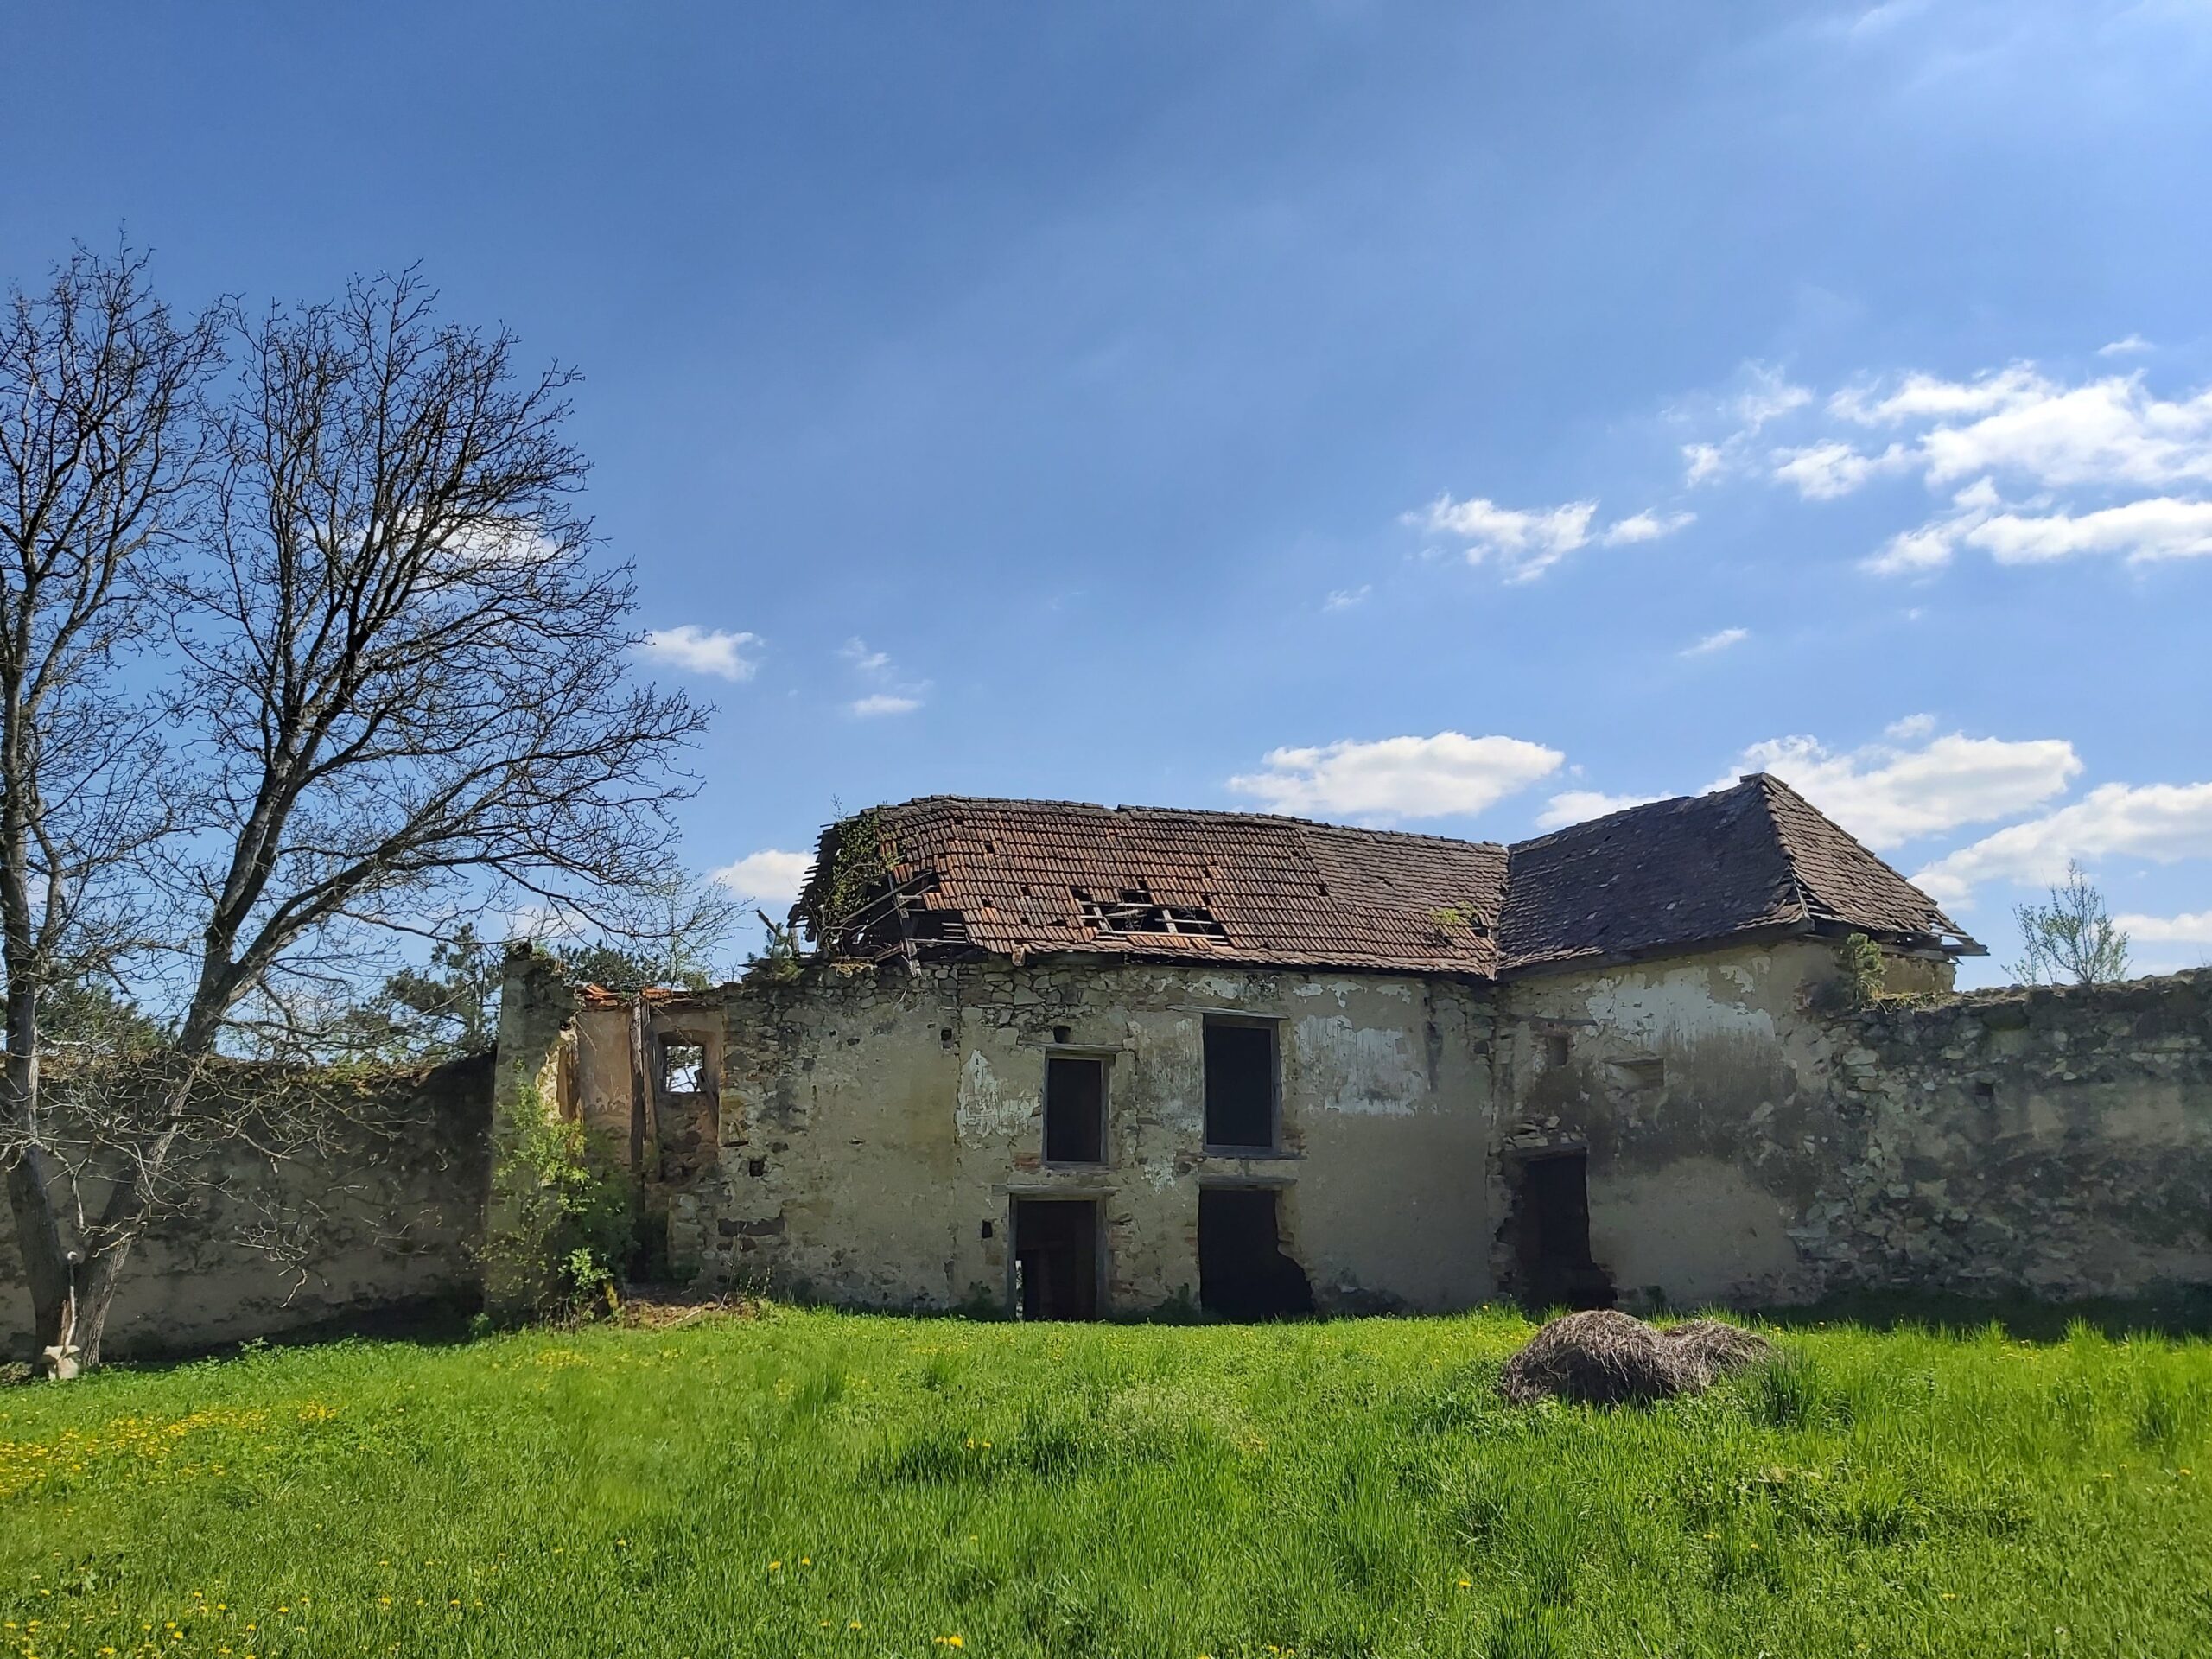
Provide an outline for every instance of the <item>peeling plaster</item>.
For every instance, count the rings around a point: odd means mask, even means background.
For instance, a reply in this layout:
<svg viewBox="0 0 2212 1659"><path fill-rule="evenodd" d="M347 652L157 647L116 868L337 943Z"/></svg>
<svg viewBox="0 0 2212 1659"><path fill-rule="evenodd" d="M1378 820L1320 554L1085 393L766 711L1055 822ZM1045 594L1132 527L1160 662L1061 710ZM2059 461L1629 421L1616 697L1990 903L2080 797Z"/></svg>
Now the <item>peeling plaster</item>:
<svg viewBox="0 0 2212 1659"><path fill-rule="evenodd" d="M976 1048L963 1068L955 1114L956 1134L962 1146L975 1146L1010 1136L1024 1128L1036 1109L1036 1103L1026 1095L1010 1094L1003 1088L982 1051Z"/></svg>
<svg viewBox="0 0 2212 1659"><path fill-rule="evenodd" d="M1429 1091L1426 1064L1411 1055L1408 1033L1401 1027L1356 1027L1347 1015L1304 1017L1296 1023L1294 1041L1311 1089L1325 1110L1369 1116L1410 1116L1426 1103Z"/></svg>

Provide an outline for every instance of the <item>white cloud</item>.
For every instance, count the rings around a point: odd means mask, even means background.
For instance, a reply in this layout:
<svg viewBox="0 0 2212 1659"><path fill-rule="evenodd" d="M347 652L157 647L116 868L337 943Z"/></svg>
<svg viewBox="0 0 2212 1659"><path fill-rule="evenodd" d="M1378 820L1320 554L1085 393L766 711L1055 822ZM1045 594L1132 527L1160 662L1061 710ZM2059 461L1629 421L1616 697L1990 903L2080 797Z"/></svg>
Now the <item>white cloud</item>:
<svg viewBox="0 0 2212 1659"><path fill-rule="evenodd" d="M1835 393L1829 400L1828 410L1840 417L1863 425L1890 424L1980 414L2031 400L2045 385L2030 365L2016 365L2001 371L1988 372L1969 382L1950 381L1923 373L1907 374L1889 393L1880 393L1875 383L1865 381Z"/></svg>
<svg viewBox="0 0 2212 1659"><path fill-rule="evenodd" d="M1421 512L1404 516L1433 533L1462 539L1470 563L1495 563L1510 582L1533 582L1568 555L1595 542L1608 546L1647 542L1675 533L1695 520L1694 512L1663 514L1649 508L1616 521L1599 534L1592 530L1598 503L1586 499L1542 509L1508 509L1484 497L1458 500L1446 494Z"/></svg>
<svg viewBox="0 0 2212 1659"><path fill-rule="evenodd" d="M1992 516L1964 531L1958 538L1987 551L2000 563L2044 563L2082 554L2118 554L2133 563L2212 555L2212 501L2190 501L2160 495L2075 515L2062 512L2037 517L2008 512Z"/></svg>
<svg viewBox="0 0 2212 1659"><path fill-rule="evenodd" d="M750 632L704 628L689 623L671 629L649 631L640 648L645 656L689 672L716 677L733 681L749 680L756 671L758 663L744 654L744 648L760 643L759 636Z"/></svg>
<svg viewBox="0 0 2212 1659"><path fill-rule="evenodd" d="M854 701L848 706L854 715L864 718L902 715L914 711L923 706L919 697L887 693L877 693L866 696Z"/></svg>
<svg viewBox="0 0 2212 1659"><path fill-rule="evenodd" d="M1510 582L1535 580L1563 557L1587 544L1597 504L1587 499L1547 509L1529 510L1504 508L1485 497L1457 501L1446 494L1430 505L1422 521L1431 531L1465 540L1469 563L1494 560L1503 569Z"/></svg>
<svg viewBox="0 0 2212 1659"><path fill-rule="evenodd" d="M1565 758L1557 751L1522 740L1495 735L1471 738L1453 731L1427 737L1408 736L1275 750L1265 756L1265 771L1230 778L1230 789L1260 799L1272 810L1308 816L1379 821L1476 813L1557 770Z"/></svg>
<svg viewBox="0 0 2212 1659"><path fill-rule="evenodd" d="M1770 365L1753 363L1746 365L1747 386L1733 401L1732 411L1743 426L1754 432L1770 422L1805 406L1814 401L1814 393L1807 388L1789 383L1782 371Z"/></svg>
<svg viewBox="0 0 2212 1659"><path fill-rule="evenodd" d="M1338 612L1354 607L1363 602L1371 594L1371 584L1363 584L1355 588L1332 590L1326 597L1322 607L1325 612Z"/></svg>
<svg viewBox="0 0 2212 1659"><path fill-rule="evenodd" d="M1893 443L1879 454L1866 455L1844 442L1832 440L1796 448L1775 450L1772 456L1774 478L1795 486L1804 499L1829 500L1851 493L1876 475L1908 469L1912 460L1901 444Z"/></svg>
<svg viewBox="0 0 2212 1659"><path fill-rule="evenodd" d="M1764 427L1815 402L1811 390L1790 383L1781 371L1771 365L1751 361L1742 367L1743 390L1706 410L1734 423L1736 429L1719 442L1694 442L1681 446L1686 483L1691 486L1710 483L1742 470L1751 460L1754 441Z"/></svg>
<svg viewBox="0 0 2212 1659"><path fill-rule="evenodd" d="M1938 424L1922 435L1919 448L1931 484L1983 474L2020 476L2045 489L2128 485L2158 486L2184 481L2212 481L2212 390L2177 401L2159 399L2147 391L2139 374L2107 378L2069 389L2031 374L1980 418L1963 425Z"/></svg>
<svg viewBox="0 0 2212 1659"><path fill-rule="evenodd" d="M1895 741L1908 741L1929 735L1935 731L1937 722L1934 714L1919 713L1903 717L1885 728L1885 735Z"/></svg>
<svg viewBox="0 0 2212 1659"><path fill-rule="evenodd" d="M1863 568L1879 575L1929 576L1948 565L1960 542L1989 518L2000 502L1993 481L1985 476L1955 493L1950 512L1892 536L1881 549L1861 563Z"/></svg>
<svg viewBox="0 0 2212 1659"><path fill-rule="evenodd" d="M886 652L869 649L864 640L856 636L849 639L839 650L838 655L861 672L871 674L887 674L892 668L892 660Z"/></svg>
<svg viewBox="0 0 2212 1659"><path fill-rule="evenodd" d="M1613 523L1603 534L1599 540L1607 546L1630 544L1656 540L1674 534L1695 521L1695 513L1687 511L1662 515L1650 508Z"/></svg>
<svg viewBox="0 0 2212 1659"><path fill-rule="evenodd" d="M897 715L912 712L923 706L924 695L931 689L929 680L898 684L895 664L887 653L870 647L856 635L839 648L838 654L864 682L874 683L881 689L859 696L848 704L849 712L857 717L866 718Z"/></svg>
<svg viewBox="0 0 2212 1659"><path fill-rule="evenodd" d="M2212 910L2163 918L2135 913L2122 914L2113 918L2116 926L2129 936L2132 944L2212 944Z"/></svg>
<svg viewBox="0 0 2212 1659"><path fill-rule="evenodd" d="M1713 654L1724 651L1750 637L1748 629L1741 627L1728 627L1710 633L1679 652L1683 658Z"/></svg>
<svg viewBox="0 0 2212 1659"><path fill-rule="evenodd" d="M1700 442L1682 445L1681 452L1685 464L1685 484L1693 486L1714 480L1726 474L1729 467L1730 458L1721 444Z"/></svg>
<svg viewBox="0 0 2212 1659"><path fill-rule="evenodd" d="M2006 828L1934 861L1912 878L1942 902L1964 904L1974 886L2001 879L2035 886L2062 880L2069 861L2088 864L2103 856L2125 855L2163 862L2212 855L2212 782L2191 785L2103 785L2079 801L2038 818Z"/></svg>
<svg viewBox="0 0 2212 1659"><path fill-rule="evenodd" d="M1551 830L1593 819L1662 798L1658 797L1615 796L1594 791L1569 791L1552 796L1535 822L1540 830Z"/></svg>
<svg viewBox="0 0 2212 1659"><path fill-rule="evenodd" d="M1758 424L1804 408L1810 397L1768 370L1756 389L1718 408L1741 423L1732 434L1681 446L1690 484L1758 471L1813 502L1840 499L1881 476L1915 474L1933 491L1955 491L1949 507L1895 531L1864 562L1877 575L1928 577L1970 548L2012 564L2104 553L2137 562L2212 555L2212 387L2168 397L2152 390L2143 372L2101 372L2074 382L2024 360L1960 378L1923 372L1860 379L1831 394L1820 407L1827 420L1894 434L1876 445L1848 432L1815 432L1806 442L1753 452ZM2133 334L2101 349L2108 359L2147 352L2150 343Z"/></svg>
<svg viewBox="0 0 2212 1659"><path fill-rule="evenodd" d="M1788 736L1756 744L1744 751L1731 775L1707 787L1726 787L1740 773L1761 771L1775 773L1866 844L1884 849L1920 836L2013 815L2062 793L2082 766L2069 742L2056 739L2011 741L1952 734L1932 737L1916 747L1899 741L1878 742L1845 752L1831 751L1810 736Z"/></svg>
<svg viewBox="0 0 2212 1659"><path fill-rule="evenodd" d="M733 892L763 906L790 905L797 899L812 855L808 853L770 849L751 853L711 872L712 880Z"/></svg>

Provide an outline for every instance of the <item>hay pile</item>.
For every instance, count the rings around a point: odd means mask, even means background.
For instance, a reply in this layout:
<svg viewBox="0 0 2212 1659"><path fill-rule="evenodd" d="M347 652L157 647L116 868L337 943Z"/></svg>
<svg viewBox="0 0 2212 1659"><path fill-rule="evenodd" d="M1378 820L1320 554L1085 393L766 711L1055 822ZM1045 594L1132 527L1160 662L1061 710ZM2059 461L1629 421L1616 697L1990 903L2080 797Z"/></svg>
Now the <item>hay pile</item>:
<svg viewBox="0 0 2212 1659"><path fill-rule="evenodd" d="M1646 1402L1681 1394L1702 1392L1721 1376L1754 1363L1771 1351L1764 1337L1714 1321L1693 1320L1662 1331L1616 1310L1595 1310L1567 1315L1546 1325L1504 1367L1500 1381L1501 1394L1512 1404L1529 1404L1548 1397L1596 1404Z"/></svg>

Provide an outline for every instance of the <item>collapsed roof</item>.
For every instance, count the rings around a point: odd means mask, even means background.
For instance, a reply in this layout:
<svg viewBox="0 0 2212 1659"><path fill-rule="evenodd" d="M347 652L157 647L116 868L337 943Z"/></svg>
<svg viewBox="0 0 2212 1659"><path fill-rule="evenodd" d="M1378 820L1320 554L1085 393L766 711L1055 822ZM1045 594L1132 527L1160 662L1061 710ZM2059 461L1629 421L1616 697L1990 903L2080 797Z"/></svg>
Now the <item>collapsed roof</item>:
<svg viewBox="0 0 2212 1659"><path fill-rule="evenodd" d="M1330 825L1269 815L938 796L865 810L825 829L792 918L836 957L866 959L994 955L1020 961L1072 953L1249 965L1440 972L1477 977L1649 956L1700 944L1801 932L1863 932L1891 947L1961 955L1983 952L1934 902L1777 778L1757 773L1723 791L1639 805L1512 846Z"/></svg>

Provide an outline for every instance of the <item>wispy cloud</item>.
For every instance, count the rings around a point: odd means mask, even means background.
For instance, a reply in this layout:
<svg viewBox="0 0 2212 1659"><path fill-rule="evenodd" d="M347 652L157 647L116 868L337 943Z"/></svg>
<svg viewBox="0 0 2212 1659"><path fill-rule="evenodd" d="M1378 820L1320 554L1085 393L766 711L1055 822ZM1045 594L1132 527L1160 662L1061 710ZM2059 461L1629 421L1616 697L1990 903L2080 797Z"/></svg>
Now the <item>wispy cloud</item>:
<svg viewBox="0 0 2212 1659"><path fill-rule="evenodd" d="M1613 523L1599 538L1605 545L1624 545L1649 542L1673 535L1695 521L1695 513L1685 511L1662 514L1649 508Z"/></svg>
<svg viewBox="0 0 2212 1659"><path fill-rule="evenodd" d="M1681 651L1680 655L1688 658L1714 654L1730 648L1750 637L1750 630L1738 626L1721 629L1707 635Z"/></svg>
<svg viewBox="0 0 2212 1659"><path fill-rule="evenodd" d="M1920 836L2003 818L2040 804L2063 791L2082 767L2070 742L2058 739L2012 741L1952 734L1924 737L1916 721L1910 737L1889 739L1847 751L1834 751L1810 736L1786 736L1753 744L1742 752L1730 772L1707 787L1724 788L1742 773L1764 771L1778 775L1860 839L1876 849L1887 849Z"/></svg>
<svg viewBox="0 0 2212 1659"><path fill-rule="evenodd" d="M2141 370L2071 379L2021 360L1961 378L1916 372L1858 378L1820 401L1802 388L1725 400L1737 429L1683 447L1690 481L1709 483L1733 475L1763 476L1813 502L1841 499L1884 478L1915 477L1949 504L1892 532L1864 562L1875 575L1929 578L1969 550L2000 563L2017 564L2102 556L2138 563L2212 556L2212 387L2169 397L2153 390ZM1755 441L1763 426L1785 419L1802 437L1778 447ZM2107 359L2147 351L2148 342L2133 334L2101 349Z"/></svg>
<svg viewBox="0 0 2212 1659"><path fill-rule="evenodd" d="M1355 607L1364 602L1371 594L1371 584L1362 584L1358 588L1333 590L1325 599L1322 608L1325 612L1339 612Z"/></svg>
<svg viewBox="0 0 2212 1659"><path fill-rule="evenodd" d="M839 650L838 655L861 673L878 674L889 672L893 662L886 652L871 649L859 636L849 639Z"/></svg>
<svg viewBox="0 0 2212 1659"><path fill-rule="evenodd" d="M920 709L931 683L925 680L900 683L895 663L887 652L872 648L856 635L839 648L838 653L863 683L871 683L880 688L853 699L847 705L849 713L858 718L870 718L905 715Z"/></svg>
<svg viewBox="0 0 2212 1659"><path fill-rule="evenodd" d="M1734 429L1717 440L1691 442L1681 446L1685 483L1693 486L1712 484L1751 467L1763 429L1814 403L1815 394L1808 388L1792 383L1778 366L1752 361L1738 371L1737 388L1715 402L1705 404L1701 413L1680 406L1672 412L1676 419L1699 418L1725 422Z"/></svg>
<svg viewBox="0 0 2212 1659"><path fill-rule="evenodd" d="M2115 925L2129 935L2132 944L2212 944L2212 909L2202 912L2164 917L2128 912L2113 918Z"/></svg>
<svg viewBox="0 0 2212 1659"><path fill-rule="evenodd" d="M1596 791L1569 791L1553 795L1535 820L1538 828L1548 831L1594 819L1664 798L1657 797L1610 795Z"/></svg>
<svg viewBox="0 0 2212 1659"><path fill-rule="evenodd" d="M1421 512L1405 514L1403 519L1436 536L1461 541L1469 563L1495 565L1511 583L1536 580L1570 554L1591 544L1619 545L1650 541L1675 532L1694 520L1689 512L1662 514L1649 508L1615 521L1600 531L1593 530L1599 503L1583 499L1547 508L1508 508L1486 497L1456 499L1446 493Z"/></svg>
<svg viewBox="0 0 2212 1659"><path fill-rule="evenodd" d="M757 671L757 661L745 654L747 647L760 644L760 637L751 632L703 628L687 623L671 629L650 631L645 637L639 650L648 658L688 672L715 677L734 682L750 680Z"/></svg>
<svg viewBox="0 0 2212 1659"><path fill-rule="evenodd" d="M1426 737L1408 736L1277 749L1266 755L1262 771L1230 779L1231 790L1256 798L1278 812L1373 823L1477 813L1556 771L1565 759L1559 752L1533 742L1502 736L1471 737L1449 731Z"/></svg>
<svg viewBox="0 0 2212 1659"><path fill-rule="evenodd" d="M923 705L918 697L887 693L877 693L862 696L849 702L849 709L854 715L865 718L901 715L913 712Z"/></svg>
<svg viewBox="0 0 2212 1659"><path fill-rule="evenodd" d="M2033 887L2059 880L2071 861L2090 865L2101 858L2120 855L2166 863L2187 858L2212 857L2212 782L2188 785L2104 785L2070 805L2001 830L1932 862L1912 879L1943 902L1964 904L1978 885L1999 879Z"/></svg>

